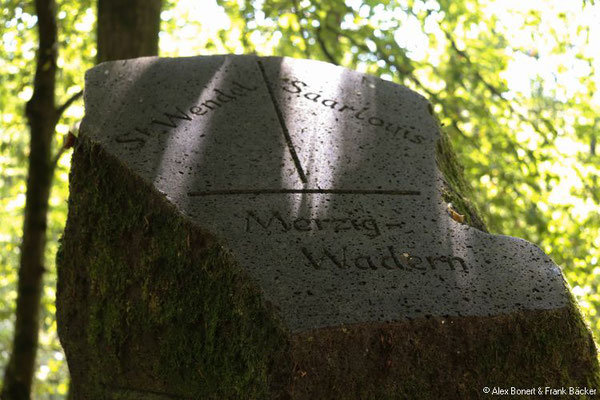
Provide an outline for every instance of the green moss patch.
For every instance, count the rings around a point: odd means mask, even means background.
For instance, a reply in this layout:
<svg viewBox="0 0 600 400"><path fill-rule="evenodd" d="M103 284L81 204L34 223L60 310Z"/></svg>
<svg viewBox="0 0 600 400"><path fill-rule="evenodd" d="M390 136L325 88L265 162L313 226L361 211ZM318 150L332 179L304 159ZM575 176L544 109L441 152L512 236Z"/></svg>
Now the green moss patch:
<svg viewBox="0 0 600 400"><path fill-rule="evenodd" d="M445 186L442 192L442 196L447 203L451 203L453 207L457 212L465 217L465 223L485 232L488 231L482 214L475 204L470 201L472 191L471 187L465 179L463 169L457 159L447 134L440 128L440 137L436 144L436 158L437 164L444 177Z"/></svg>
<svg viewBox="0 0 600 400"><path fill-rule="evenodd" d="M286 372L279 360L288 352L287 335L250 281L221 246L211 237L185 221L166 200L99 148L83 140L75 151L71 179L71 194L68 221L59 256L59 282L58 307L61 339L66 351L78 398L100 399L107 393L125 388L203 399L226 398L263 399L285 381Z"/></svg>

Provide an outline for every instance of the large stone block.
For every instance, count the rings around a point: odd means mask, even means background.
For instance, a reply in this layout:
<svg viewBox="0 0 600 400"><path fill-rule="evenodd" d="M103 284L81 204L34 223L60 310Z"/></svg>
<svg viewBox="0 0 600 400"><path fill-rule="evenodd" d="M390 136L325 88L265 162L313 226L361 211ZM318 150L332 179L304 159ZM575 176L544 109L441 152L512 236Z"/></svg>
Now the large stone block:
<svg viewBox="0 0 600 400"><path fill-rule="evenodd" d="M66 351L76 398L155 399L182 398L290 398L295 399L484 398L483 388L597 387L598 369L594 345L570 296L559 268L536 246L524 240L485 233L454 182L460 181L450 151L426 100L405 87L321 62L248 56L215 56L178 59L145 58L101 64L87 73L85 94L86 114L73 158L69 217L59 258L58 314L60 335ZM456 198L470 225L456 221L448 210L448 198Z"/></svg>

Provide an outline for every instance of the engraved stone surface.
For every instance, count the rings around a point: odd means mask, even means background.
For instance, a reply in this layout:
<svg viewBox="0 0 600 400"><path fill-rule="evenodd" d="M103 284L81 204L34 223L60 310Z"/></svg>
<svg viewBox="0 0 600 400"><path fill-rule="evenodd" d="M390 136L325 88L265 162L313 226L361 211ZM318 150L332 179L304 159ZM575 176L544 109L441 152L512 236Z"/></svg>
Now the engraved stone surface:
<svg viewBox="0 0 600 400"><path fill-rule="evenodd" d="M57 325L71 374L70 397L74 399L292 399L481 399L484 387L600 387L595 345L563 281L559 268L536 246L521 239L492 235L452 219L445 199L451 198L475 226L482 226L454 186L460 180L449 144L424 98L406 88L356 72L317 61L247 56L215 56L174 59L146 58L100 64L87 73L85 93L86 114L73 152L68 219L57 259Z"/></svg>
<svg viewBox="0 0 600 400"><path fill-rule="evenodd" d="M408 89L376 78L320 62L248 56L217 56L180 59L147 58L103 64L87 73L85 94L86 114L80 133L119 159L121 163L165 196L187 218L219 239L236 261L246 270L292 332L361 322L393 321L430 316L491 316L521 310L548 310L567 306L567 296L560 270L538 247L521 239L491 235L452 220L441 194L444 179L436 164L435 144L440 132L426 100Z"/></svg>

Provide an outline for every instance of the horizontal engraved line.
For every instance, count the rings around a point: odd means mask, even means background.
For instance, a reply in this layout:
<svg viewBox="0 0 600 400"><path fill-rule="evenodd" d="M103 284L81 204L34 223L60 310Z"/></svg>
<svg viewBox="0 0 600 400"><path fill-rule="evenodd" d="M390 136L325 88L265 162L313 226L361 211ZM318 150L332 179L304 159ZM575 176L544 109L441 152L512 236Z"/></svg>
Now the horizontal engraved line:
<svg viewBox="0 0 600 400"><path fill-rule="evenodd" d="M243 189L239 190L221 190L188 192L188 196L194 197L195 196L231 195L241 195L286 194L346 194L369 195L396 195L417 196L421 194L420 191L410 190L371 190L349 189Z"/></svg>

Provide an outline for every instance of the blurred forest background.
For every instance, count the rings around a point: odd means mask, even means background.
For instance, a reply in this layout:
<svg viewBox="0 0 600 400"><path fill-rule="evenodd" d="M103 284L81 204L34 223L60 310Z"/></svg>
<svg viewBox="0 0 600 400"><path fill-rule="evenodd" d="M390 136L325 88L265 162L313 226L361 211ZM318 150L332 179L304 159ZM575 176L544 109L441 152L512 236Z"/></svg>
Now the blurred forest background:
<svg viewBox="0 0 600 400"><path fill-rule="evenodd" d="M569 1L551 0L420 0L398 1L316 0L165 0L162 5L159 50L160 56L182 56L233 53L252 53L317 59L335 63L408 86L430 99L458 154L473 189L472 199L483 213L492 232L521 237L537 244L560 265L596 338L600 338L600 262L600 93L600 5L590 0ZM0 213L0 368L4 368L9 359L12 342L30 139L24 106L32 95L38 43L37 18L33 1L0 0ZM54 298L56 285L55 256L67 213L69 151L57 161L50 201L39 349L32 397L36 399L65 399L68 391L68 370L56 333ZM84 72L96 63L96 1L57 0L58 49L56 100L59 105L83 90ZM54 152L62 145L63 137L84 115L82 99L78 99L67 108L56 126Z"/></svg>

